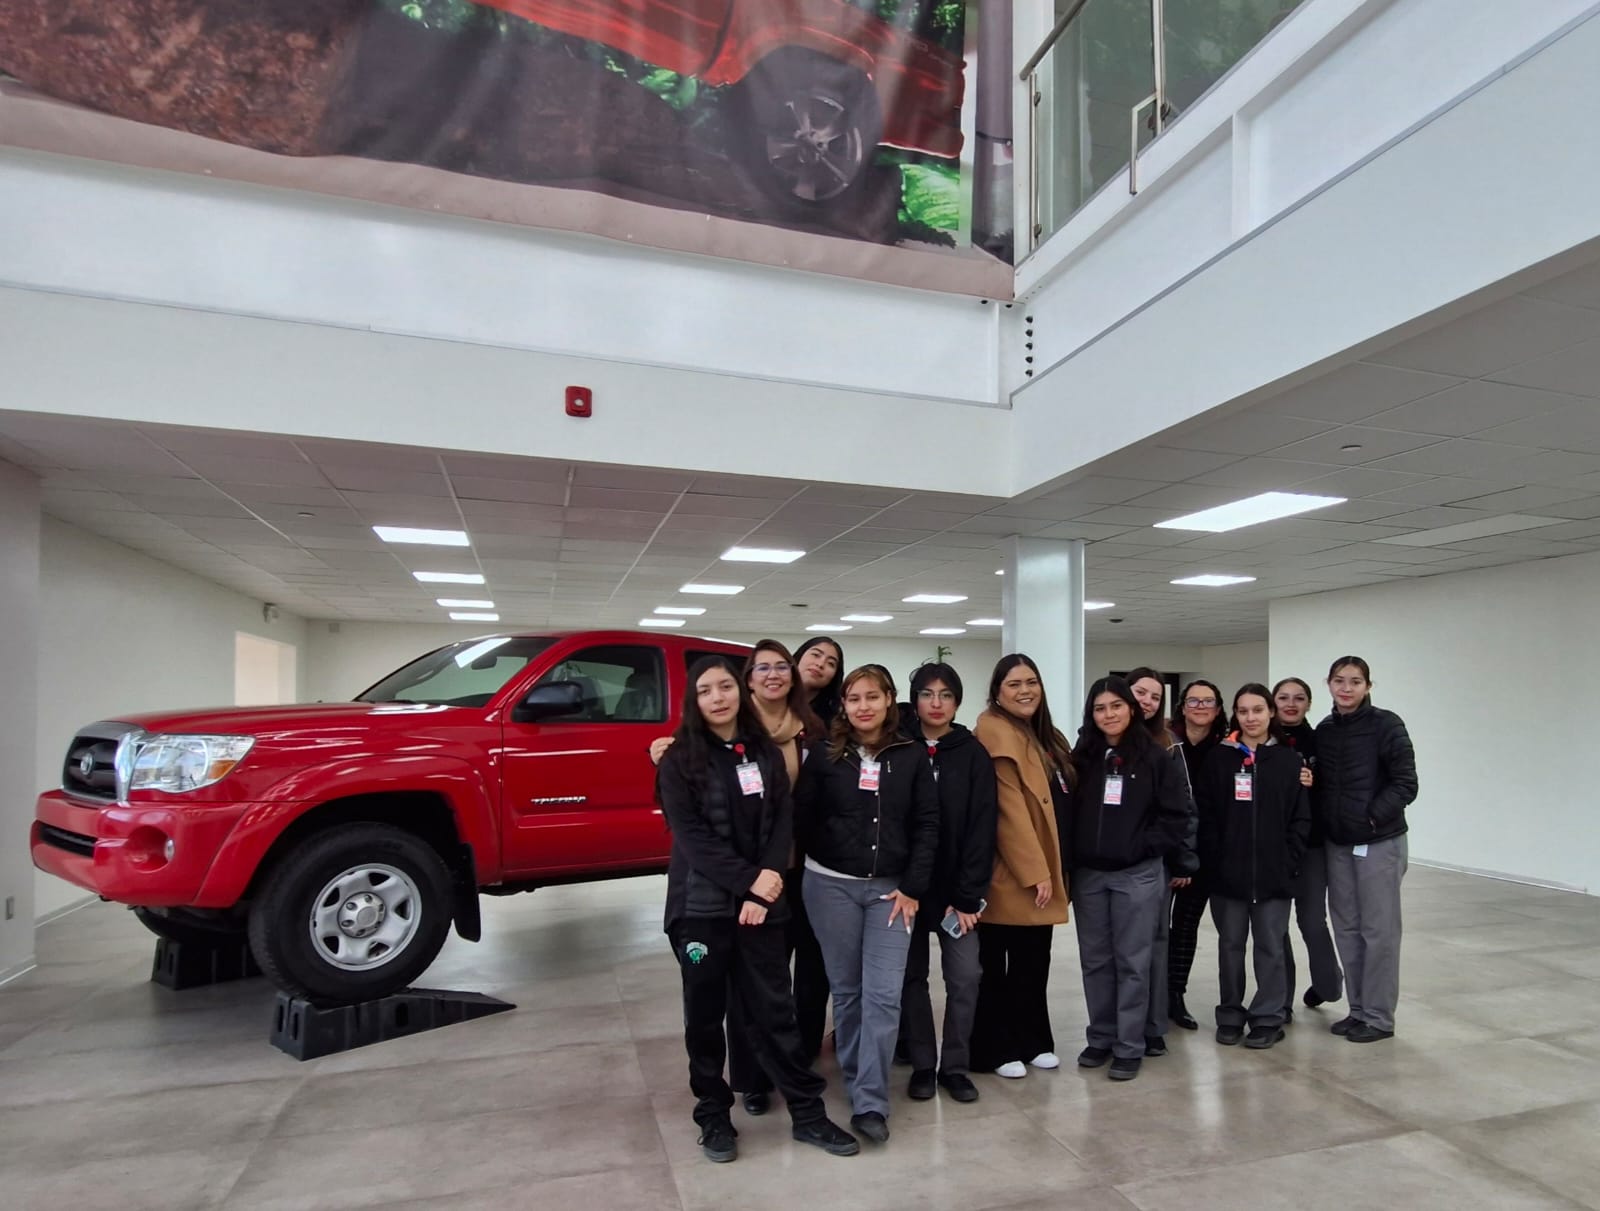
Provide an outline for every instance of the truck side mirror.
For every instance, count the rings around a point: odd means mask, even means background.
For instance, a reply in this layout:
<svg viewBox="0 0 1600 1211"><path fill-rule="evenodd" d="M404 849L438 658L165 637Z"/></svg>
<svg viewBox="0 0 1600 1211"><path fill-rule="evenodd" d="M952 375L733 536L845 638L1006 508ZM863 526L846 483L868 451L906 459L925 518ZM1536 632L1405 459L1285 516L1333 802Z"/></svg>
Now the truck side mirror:
<svg viewBox="0 0 1600 1211"><path fill-rule="evenodd" d="M584 706L584 695L582 687L574 681L554 681L534 686L513 710L512 717L514 722L536 722L580 713Z"/></svg>

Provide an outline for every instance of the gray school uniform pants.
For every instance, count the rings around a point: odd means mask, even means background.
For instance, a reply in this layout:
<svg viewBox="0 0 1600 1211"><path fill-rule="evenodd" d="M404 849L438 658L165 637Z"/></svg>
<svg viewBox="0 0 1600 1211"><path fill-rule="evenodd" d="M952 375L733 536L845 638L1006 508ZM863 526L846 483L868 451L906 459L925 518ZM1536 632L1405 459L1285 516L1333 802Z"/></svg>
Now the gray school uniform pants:
<svg viewBox="0 0 1600 1211"><path fill-rule="evenodd" d="M1169 987L1168 983L1169 947L1174 890L1171 886L1171 874L1163 869L1161 898L1151 950L1149 985L1150 990L1145 1031L1147 1037L1165 1037L1168 1031L1169 1018L1168 1013Z"/></svg>
<svg viewBox="0 0 1600 1211"><path fill-rule="evenodd" d="M1085 996L1089 1019L1086 1036L1088 1046L1112 1051L1117 1058L1142 1058L1145 1050L1145 1032L1150 1003L1151 952L1168 876L1163 860L1155 858L1120 871L1109 872L1080 868L1074 870L1071 885Z"/></svg>
<svg viewBox="0 0 1600 1211"><path fill-rule="evenodd" d="M1219 960L1219 1000L1214 1017L1218 1026L1277 1028L1283 1024L1286 998L1286 972L1283 948L1292 902L1289 898L1253 902L1226 897L1213 890L1209 904L1218 934ZM1253 934L1253 965L1256 982L1256 993L1246 1011L1244 1000L1246 988L1245 957Z"/></svg>
<svg viewBox="0 0 1600 1211"><path fill-rule="evenodd" d="M1328 923L1327 905L1328 887L1326 851L1322 844L1306 849L1295 883L1294 916L1307 953L1311 989L1325 1002L1336 1002L1343 996L1343 978L1338 957ZM1297 980L1294 954L1286 929L1284 947L1285 962L1287 973L1286 1008L1293 1009Z"/></svg>
<svg viewBox="0 0 1600 1211"><path fill-rule="evenodd" d="M1386 1031L1394 1031L1394 1016L1399 994L1401 919L1401 883L1408 866L1408 841L1405 835L1366 845L1364 856L1356 856L1357 847L1327 842L1329 909L1337 948L1343 964L1350 1017Z"/></svg>

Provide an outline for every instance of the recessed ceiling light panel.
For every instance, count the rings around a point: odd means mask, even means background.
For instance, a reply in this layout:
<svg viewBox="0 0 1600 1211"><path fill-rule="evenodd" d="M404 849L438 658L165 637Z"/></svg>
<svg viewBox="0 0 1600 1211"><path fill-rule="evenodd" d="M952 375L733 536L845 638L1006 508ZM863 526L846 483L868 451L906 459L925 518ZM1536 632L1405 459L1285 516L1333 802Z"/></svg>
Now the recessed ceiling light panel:
<svg viewBox="0 0 1600 1211"><path fill-rule="evenodd" d="M448 616L454 621L478 621L495 622L500 620L500 614L491 612L451 612Z"/></svg>
<svg viewBox="0 0 1600 1211"><path fill-rule="evenodd" d="M848 631L854 628L847 624L836 624L820 623L809 625L804 630L811 632L826 633L836 631Z"/></svg>
<svg viewBox="0 0 1600 1211"><path fill-rule="evenodd" d="M706 614L706 608L694 606L659 606L654 608L654 614L661 615L694 617Z"/></svg>
<svg viewBox="0 0 1600 1211"><path fill-rule="evenodd" d="M495 609L495 604L492 600L480 599L449 598L440 598L435 600L440 607L460 609Z"/></svg>
<svg viewBox="0 0 1600 1211"><path fill-rule="evenodd" d="M1348 498L1279 492L1269 492L1155 524L1155 528L1209 532L1225 532L1343 503Z"/></svg>
<svg viewBox="0 0 1600 1211"><path fill-rule="evenodd" d="M1203 574L1185 578L1172 580L1170 584L1183 586L1220 587L1252 582L1257 579L1252 576L1244 576L1220 574Z"/></svg>
<svg viewBox="0 0 1600 1211"><path fill-rule="evenodd" d="M415 528L374 525L372 529L382 541L390 543L466 547L470 545L467 532L460 530Z"/></svg>
<svg viewBox="0 0 1600 1211"><path fill-rule="evenodd" d="M950 594L925 594L911 595L902 599L904 603L915 604L955 604L968 600L967 596Z"/></svg>
<svg viewBox="0 0 1600 1211"><path fill-rule="evenodd" d="M873 614L860 613L841 615L841 621L855 623L879 623L892 620L894 616L887 614Z"/></svg>
<svg viewBox="0 0 1600 1211"><path fill-rule="evenodd" d="M1116 603L1107 601L1096 601L1086 600L1083 604L1084 611L1090 611L1114 608Z"/></svg>
<svg viewBox="0 0 1600 1211"><path fill-rule="evenodd" d="M806 552L801 550L733 546L725 551L720 557L723 561L786 564L794 562L804 556Z"/></svg>
<svg viewBox="0 0 1600 1211"><path fill-rule="evenodd" d="M737 585L702 583L689 583L681 586L679 591L688 594L730 596L743 592L745 586Z"/></svg>
<svg viewBox="0 0 1600 1211"><path fill-rule="evenodd" d="M967 620L967 626L1004 626L1004 620L999 618L976 618Z"/></svg>
<svg viewBox="0 0 1600 1211"><path fill-rule="evenodd" d="M933 627L922 629L919 633L923 635L936 636L953 636L960 635L965 633L965 628L961 627Z"/></svg>
<svg viewBox="0 0 1600 1211"><path fill-rule="evenodd" d="M686 622L682 619L652 617L641 619L638 625L647 628L673 629L683 627Z"/></svg>
<svg viewBox="0 0 1600 1211"><path fill-rule="evenodd" d="M481 585L485 583L485 577L479 573L465 573L422 571L417 571L412 574L417 581L424 583L443 583Z"/></svg>

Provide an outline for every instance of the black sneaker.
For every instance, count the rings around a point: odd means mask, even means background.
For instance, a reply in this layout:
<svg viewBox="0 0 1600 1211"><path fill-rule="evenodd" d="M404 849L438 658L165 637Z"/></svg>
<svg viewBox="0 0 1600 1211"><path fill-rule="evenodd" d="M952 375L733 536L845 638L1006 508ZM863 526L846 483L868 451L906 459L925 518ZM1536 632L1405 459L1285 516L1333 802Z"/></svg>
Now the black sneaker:
<svg viewBox="0 0 1600 1211"><path fill-rule="evenodd" d="M1255 1026L1250 1029L1249 1034L1244 1043L1247 1048L1256 1049L1268 1049L1285 1038L1285 1031L1280 1027Z"/></svg>
<svg viewBox="0 0 1600 1211"><path fill-rule="evenodd" d="M1160 1036L1145 1036L1145 1057L1160 1057L1168 1054L1168 1049L1164 1037Z"/></svg>
<svg viewBox="0 0 1600 1211"><path fill-rule="evenodd" d="M1282 1025L1287 1026L1293 1023L1294 1015L1292 1008L1285 1007Z"/></svg>
<svg viewBox="0 0 1600 1211"><path fill-rule="evenodd" d="M917 1070L912 1073L908 1087L908 1096L914 1100L929 1100L935 1097L937 1089L936 1073L932 1070Z"/></svg>
<svg viewBox="0 0 1600 1211"><path fill-rule="evenodd" d="M749 1115L758 1117L765 1114L769 1111L771 1103L771 1096L769 1092L751 1092L743 1095L743 1107Z"/></svg>
<svg viewBox="0 0 1600 1211"><path fill-rule="evenodd" d="M723 1120L708 1124L703 1129L698 1141L705 1156L714 1163L726 1163L734 1161L737 1157L736 1131L729 1121Z"/></svg>
<svg viewBox="0 0 1600 1211"><path fill-rule="evenodd" d="M825 1117L812 1122L793 1125L791 1133L793 1140L818 1147L835 1156L854 1156L861 1150L857 1139Z"/></svg>
<svg viewBox="0 0 1600 1211"><path fill-rule="evenodd" d="M1313 1009L1317 1008L1326 1003L1327 999L1322 997L1313 989L1308 988L1304 993L1302 999L1305 1006Z"/></svg>
<svg viewBox="0 0 1600 1211"><path fill-rule="evenodd" d="M1177 995L1169 998L1169 1019L1185 1030L1198 1030L1198 1021L1188 1012L1182 995Z"/></svg>
<svg viewBox="0 0 1600 1211"><path fill-rule="evenodd" d="M970 1103L979 1100L980 1094L979 1090L967 1074L963 1073L940 1074L937 1079L939 1084L949 1093L953 1100L962 1103Z"/></svg>
<svg viewBox="0 0 1600 1211"><path fill-rule="evenodd" d="M1086 1046L1077 1057L1078 1066L1084 1068L1097 1068L1102 1066L1113 1056L1110 1049Z"/></svg>
<svg viewBox="0 0 1600 1211"><path fill-rule="evenodd" d="M1345 1035L1348 1041L1355 1043L1369 1043L1394 1037L1394 1032L1390 1030L1384 1030L1366 1022L1358 1022Z"/></svg>
<svg viewBox="0 0 1600 1211"><path fill-rule="evenodd" d="M1332 1034L1340 1036L1348 1036L1356 1026L1363 1024L1353 1016L1348 1016L1330 1025L1329 1029Z"/></svg>
<svg viewBox="0 0 1600 1211"><path fill-rule="evenodd" d="M890 1135L889 1127L883 1115L877 1112L868 1112L852 1116L851 1126L856 1133L876 1143L885 1143Z"/></svg>
<svg viewBox="0 0 1600 1211"><path fill-rule="evenodd" d="M1112 1059L1109 1075L1110 1080L1125 1081L1135 1079L1138 1075L1143 1061L1139 1057L1127 1058L1119 1058Z"/></svg>
<svg viewBox="0 0 1600 1211"><path fill-rule="evenodd" d="M1242 1027L1238 1026L1223 1025L1217 1027L1215 1038L1219 1044L1227 1046L1234 1046L1239 1044L1245 1035Z"/></svg>

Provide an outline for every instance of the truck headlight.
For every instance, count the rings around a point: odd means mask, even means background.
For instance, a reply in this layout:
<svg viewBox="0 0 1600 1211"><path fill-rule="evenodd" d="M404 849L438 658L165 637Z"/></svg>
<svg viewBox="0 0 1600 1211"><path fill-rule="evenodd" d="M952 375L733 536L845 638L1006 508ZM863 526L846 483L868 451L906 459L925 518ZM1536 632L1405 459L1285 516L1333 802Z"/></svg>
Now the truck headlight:
<svg viewBox="0 0 1600 1211"><path fill-rule="evenodd" d="M143 738L134 757L128 789L183 792L211 785L229 774L253 747L254 737L245 736L158 734Z"/></svg>

